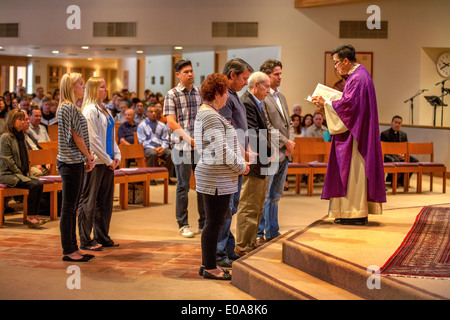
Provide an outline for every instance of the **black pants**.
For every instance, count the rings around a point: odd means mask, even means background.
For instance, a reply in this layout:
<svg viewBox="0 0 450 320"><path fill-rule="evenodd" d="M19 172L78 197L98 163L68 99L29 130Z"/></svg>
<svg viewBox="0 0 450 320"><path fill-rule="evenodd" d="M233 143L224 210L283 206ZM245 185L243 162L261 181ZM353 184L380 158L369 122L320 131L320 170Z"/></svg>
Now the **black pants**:
<svg viewBox="0 0 450 320"><path fill-rule="evenodd" d="M109 230L113 207L114 185L114 171L104 164L95 165L93 170L86 173L83 190L80 200L78 214L78 223L81 246L94 246L100 244L106 246L110 246L114 243L109 236ZM93 229L94 239L91 239L91 233Z"/></svg>
<svg viewBox="0 0 450 320"><path fill-rule="evenodd" d="M62 179L62 199L60 224L61 242L63 250L63 254L67 255L78 251L78 248L76 236L76 223L78 204L82 189L85 170L85 166L84 163L74 164L67 164L58 161L57 163L59 172Z"/></svg>
<svg viewBox="0 0 450 320"><path fill-rule="evenodd" d="M43 194L43 186L42 182L37 179L31 179L30 181L24 182L19 180L15 187L16 188L29 190L27 205L28 205L28 215L38 215L40 208L40 202L42 198Z"/></svg>
<svg viewBox="0 0 450 320"><path fill-rule="evenodd" d="M216 268L216 256L217 244L220 231L225 219L229 206L231 194L223 195L219 196L216 189L216 194L214 195L202 194L204 209L206 216L205 225L203 229L201 238L202 256L202 260L204 267L208 270Z"/></svg>

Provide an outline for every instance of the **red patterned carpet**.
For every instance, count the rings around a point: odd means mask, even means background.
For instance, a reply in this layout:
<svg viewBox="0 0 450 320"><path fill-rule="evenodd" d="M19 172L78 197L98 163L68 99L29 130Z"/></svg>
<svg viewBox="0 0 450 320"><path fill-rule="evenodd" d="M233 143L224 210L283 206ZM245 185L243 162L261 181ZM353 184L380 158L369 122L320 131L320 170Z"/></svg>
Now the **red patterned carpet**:
<svg viewBox="0 0 450 320"><path fill-rule="evenodd" d="M401 245L394 254L381 269L381 274L386 275L391 275L430 278L450 278L450 207L427 206L422 209L417 218L412 228L405 238Z"/></svg>

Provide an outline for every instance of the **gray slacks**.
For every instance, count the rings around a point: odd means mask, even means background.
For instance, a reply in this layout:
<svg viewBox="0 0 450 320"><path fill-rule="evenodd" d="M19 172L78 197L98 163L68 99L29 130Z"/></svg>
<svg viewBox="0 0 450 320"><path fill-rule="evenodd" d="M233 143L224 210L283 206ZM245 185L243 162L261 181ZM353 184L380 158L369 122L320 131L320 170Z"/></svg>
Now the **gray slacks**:
<svg viewBox="0 0 450 320"><path fill-rule="evenodd" d="M78 223L81 246L94 246L101 243L104 246L109 246L114 243L109 236L109 230L113 207L114 187L114 171L104 164L95 165L93 170L85 174L85 179L83 189L78 208ZM90 237L93 230L93 239Z"/></svg>

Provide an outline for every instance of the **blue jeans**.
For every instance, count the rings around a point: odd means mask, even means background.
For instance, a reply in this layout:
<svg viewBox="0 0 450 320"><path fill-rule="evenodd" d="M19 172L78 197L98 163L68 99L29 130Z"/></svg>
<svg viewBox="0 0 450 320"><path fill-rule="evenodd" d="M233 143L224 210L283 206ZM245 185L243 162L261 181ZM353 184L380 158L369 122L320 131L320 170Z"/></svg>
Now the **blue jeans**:
<svg viewBox="0 0 450 320"><path fill-rule="evenodd" d="M280 235L279 231L278 216L278 203L282 195L287 174L288 165L289 159L286 157L283 161L279 163L278 171L273 175L269 175L268 179L265 204L264 205L261 219L257 236L262 237L264 236L269 239L274 238Z"/></svg>
<svg viewBox="0 0 450 320"><path fill-rule="evenodd" d="M190 184L191 170L194 171L196 166L196 161L195 160L198 156L195 151L190 151L184 152L177 149L172 149L172 157L174 164L175 171L177 179L176 200L176 218L180 229L183 226L189 225L188 220L188 193L190 189ZM199 228L203 229L205 222L205 214L202 196L202 193L197 193L197 203L199 215L199 219L198 222ZM173 156L177 157L175 160Z"/></svg>
<svg viewBox="0 0 450 320"><path fill-rule="evenodd" d="M241 187L242 185L243 177L241 174L238 178L238 191L231 195L230 199L229 208L226 217L219 234L219 240L218 238L216 257L218 261L224 260L234 253L235 245L235 238L231 231L232 216L237 212L239 203Z"/></svg>

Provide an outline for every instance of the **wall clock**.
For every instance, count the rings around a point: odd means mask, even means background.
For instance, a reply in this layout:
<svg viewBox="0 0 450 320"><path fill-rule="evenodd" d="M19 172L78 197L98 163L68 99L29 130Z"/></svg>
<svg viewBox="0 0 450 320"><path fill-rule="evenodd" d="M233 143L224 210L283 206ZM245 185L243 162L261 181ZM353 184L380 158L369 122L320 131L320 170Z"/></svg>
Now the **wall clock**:
<svg viewBox="0 0 450 320"><path fill-rule="evenodd" d="M440 75L444 77L449 77L450 75L450 52L443 52L438 58L436 62L436 64L437 70Z"/></svg>

